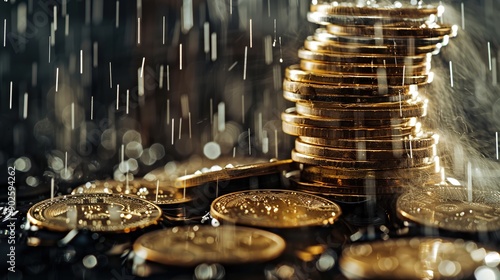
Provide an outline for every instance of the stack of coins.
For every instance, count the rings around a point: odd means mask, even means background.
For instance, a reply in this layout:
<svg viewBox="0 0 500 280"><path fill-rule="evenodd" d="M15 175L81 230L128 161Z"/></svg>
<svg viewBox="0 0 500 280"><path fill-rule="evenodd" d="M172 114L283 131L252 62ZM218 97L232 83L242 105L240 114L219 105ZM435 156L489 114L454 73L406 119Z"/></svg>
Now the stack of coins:
<svg viewBox="0 0 500 280"><path fill-rule="evenodd" d="M288 67L283 85L283 92L285 99L295 102L296 106L288 109L282 114L282 126L285 133L296 136L295 148L292 152L292 159L303 165L299 173L295 172L289 176L295 189L342 199L365 198L369 195L379 195L401 193L409 185L421 185L427 182L439 182L441 178L437 151L438 135L423 129L420 120L427 114L427 99L419 95L419 91L433 80L430 65L432 55L437 53L457 32L457 27L439 24L443 10L442 6L423 6L420 0L416 5L397 3L393 5L384 6L368 0L366 5L334 2L330 4L312 4L307 20L322 26L305 40L304 47L298 51L301 64Z"/></svg>

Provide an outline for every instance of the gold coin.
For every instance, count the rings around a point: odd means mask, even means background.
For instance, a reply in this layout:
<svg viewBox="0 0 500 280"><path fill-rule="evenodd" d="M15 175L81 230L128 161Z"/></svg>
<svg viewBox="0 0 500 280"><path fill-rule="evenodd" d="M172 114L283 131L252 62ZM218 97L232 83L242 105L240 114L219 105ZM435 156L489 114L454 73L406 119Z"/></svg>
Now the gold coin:
<svg viewBox="0 0 500 280"><path fill-rule="evenodd" d="M317 194L332 195L358 195L367 196L397 194L404 192L408 187L409 182L402 180L398 182L378 182L370 181L371 187L365 187L364 185L369 182L358 182L360 183L351 182L350 185L336 185L328 183L316 181L308 181L305 179L300 179L300 181L295 181L291 180L291 185L294 190L312 192Z"/></svg>
<svg viewBox="0 0 500 280"><path fill-rule="evenodd" d="M229 166L214 170L208 170L205 173L201 172L184 176L178 177L175 182L175 187L179 189L195 187L211 182L217 182L265 175L279 173L285 170L290 170L293 164L292 160L289 159L285 160L272 160L269 162L249 164L245 165Z"/></svg>
<svg viewBox="0 0 500 280"><path fill-rule="evenodd" d="M156 182L151 182L143 179L141 180L133 180L126 182L122 182L113 180L97 181L89 182L74 189L71 194L109 193L131 195L144 199L159 205L164 205L181 204L189 202L193 200L193 198L185 195L177 189L164 183L164 182L158 184L158 196L156 196Z"/></svg>
<svg viewBox="0 0 500 280"><path fill-rule="evenodd" d="M409 168L425 166L435 161L437 157L412 158L398 159L379 161L363 161L341 160L331 158L314 156L297 152L296 150L292 150L291 156L294 161L305 164L316 165L321 165L342 168L357 168L369 170L382 170L404 168Z"/></svg>
<svg viewBox="0 0 500 280"><path fill-rule="evenodd" d="M351 44L374 45L385 45L394 44L407 47L435 47L439 44L446 45L449 40L450 36L426 37L417 38L413 37L402 37L394 38L386 37L362 36L340 35L336 35L329 33L327 29L323 28L318 28L313 35L313 39L317 41L326 42L348 43Z"/></svg>
<svg viewBox="0 0 500 280"><path fill-rule="evenodd" d="M374 199L374 195L358 194L354 194L330 193L326 193L319 191L313 191L305 189L301 189L300 187L297 187L296 190L305 193L312 195L314 195L327 199L331 201L335 201L341 203L359 203L368 201ZM377 198L382 196L386 196L384 194L380 194L376 196Z"/></svg>
<svg viewBox="0 0 500 280"><path fill-rule="evenodd" d="M296 102L296 112L302 115L316 117L321 117L333 119L345 119L357 120L369 119L371 120L382 119L407 118L422 117L427 115L427 100L416 99L416 100L370 104L361 103L347 104L323 102L308 102L302 101Z"/></svg>
<svg viewBox="0 0 500 280"><path fill-rule="evenodd" d="M440 26L436 24L414 26L393 26L371 25L347 25L329 24L326 28L330 34L343 36L347 35L352 36L380 36L394 38L408 37L409 38L423 38L449 36L455 37L458 30L457 26Z"/></svg>
<svg viewBox="0 0 500 280"><path fill-rule="evenodd" d="M364 128L379 128L404 127L415 127L417 124L417 118L403 118L391 119L369 120L360 119L362 120L338 119L334 119L319 117L304 116L296 113L296 107L285 109L285 112L281 114L282 121L292 124L304 126L312 126L320 128L357 128L355 129Z"/></svg>
<svg viewBox="0 0 500 280"><path fill-rule="evenodd" d="M362 17L367 16L384 17L399 18L403 20L413 18L417 18L417 19L440 15L439 9L444 7L429 5L424 6L420 4L418 6L399 3L398 5L392 4L377 3L376 5L371 5L363 6L358 3L356 4L345 2L335 2L335 4L325 3L312 4L310 7L310 12L317 12L329 14L352 16L358 16Z"/></svg>
<svg viewBox="0 0 500 280"><path fill-rule="evenodd" d="M336 85L313 83L306 83L294 81L288 79L284 79L283 84L283 90L286 91L303 95L307 98L313 99L318 98L324 98L333 102L337 99L342 100L352 99L352 102L340 102L343 103L360 103L391 102L402 101L416 98L418 95L418 85L393 86L387 87L383 89L378 87L378 85L364 85L360 84L354 85Z"/></svg>
<svg viewBox="0 0 500 280"><path fill-rule="evenodd" d="M147 173L144 177L145 180L155 182L158 180L163 184L174 187L175 181L178 177L196 173L205 173L211 171L219 170L225 167L231 167L237 165L245 165L270 161L267 159L262 159L250 157L221 157L214 160L211 160L204 157L196 156L192 156L188 160L181 162L173 161L169 162L164 166Z"/></svg>
<svg viewBox="0 0 500 280"><path fill-rule="evenodd" d="M387 87L415 84L420 86L429 83L429 78L427 75L421 76L409 76L405 75L404 77L400 75L394 76L386 75L388 76L381 77L377 75L338 75L322 73L314 73L310 71L301 70L299 65L293 65L286 68L285 73L285 77L290 80L298 82L313 83L341 86L354 85L360 84L363 85L370 85L383 88ZM380 82L382 78L383 82Z"/></svg>
<svg viewBox="0 0 500 280"><path fill-rule="evenodd" d="M321 25L336 24L352 24L371 25L379 23L387 25L387 24L396 25L403 25L411 23L418 25L424 24L430 20L434 20L436 19L431 17L421 18L405 18L403 21L401 18L380 16L369 16L347 15L343 15L329 14L321 12L307 12L307 21Z"/></svg>
<svg viewBox="0 0 500 280"><path fill-rule="evenodd" d="M440 174L435 174L411 178L398 178L394 179L382 178L377 178L369 175L365 178L339 178L323 176L322 174L315 174L302 171L301 174L301 180L305 182L316 184L315 188L327 192L339 193L339 188L351 189L350 192L360 193L375 192L380 193L381 189L386 193L396 193L394 192L400 193L409 188L410 187L420 187L427 183L439 183L441 178Z"/></svg>
<svg viewBox="0 0 500 280"><path fill-rule="evenodd" d="M203 263L238 264L261 262L269 261L281 255L285 248L285 241L279 236L273 233L253 228L225 225L217 227L195 225L191 226L177 227L154 231L143 235L137 239L133 246L136 257L166 265L179 266L194 266Z"/></svg>
<svg viewBox="0 0 500 280"><path fill-rule="evenodd" d="M402 192L406 189L401 186L391 186L377 187L368 190L362 186L341 186L329 185L325 183L319 182L307 182L299 179L297 180L290 180L292 189L298 191L310 193L315 195L326 196L334 195L345 196L353 195L354 196L367 198L371 195L372 196L380 195L397 194Z"/></svg>
<svg viewBox="0 0 500 280"><path fill-rule="evenodd" d="M357 195L393 194L403 192L408 186L406 180L379 180L367 178L368 179L340 179L335 182L312 181L308 180L307 176L304 176L304 172L297 173L289 172L286 177L290 180L292 188L296 190L308 191L325 194L331 194L348 195L352 194Z"/></svg>
<svg viewBox="0 0 500 280"><path fill-rule="evenodd" d="M392 44L388 43L379 45L365 44L331 41L321 41L315 40L313 36L308 36L304 43L304 48L313 52L320 53L340 53L348 55L362 54L391 55L395 56L420 55L429 53L436 54L440 49L440 45L417 46Z"/></svg>
<svg viewBox="0 0 500 280"><path fill-rule="evenodd" d="M410 190L399 198L397 202L397 209L398 213L401 217L425 226L440 228L451 231L468 232L475 232L496 231L500 230L500 192L495 190L479 189L473 189L469 190L465 187L461 186L454 186L446 184L432 185L425 188L415 189Z"/></svg>
<svg viewBox="0 0 500 280"><path fill-rule="evenodd" d="M389 102L396 102L409 100L413 98L413 96L408 94L406 95L401 95L401 97L395 96L380 96L382 97L368 96L370 97L353 95L349 96L335 95L324 94L326 95L319 94L312 92L308 93L296 92L292 92L284 90L283 93L283 97L288 100L294 102L304 101L319 102L349 103L366 103Z"/></svg>
<svg viewBox="0 0 500 280"><path fill-rule="evenodd" d="M303 142L299 139L296 139L295 144L295 150L300 153L314 156L345 160L371 161L382 160L382 161L387 160L409 158L418 158L433 157L437 156L437 149L435 145L429 147L416 149L390 150L378 150L356 149L348 149L336 148L325 146L315 145Z"/></svg>
<svg viewBox="0 0 500 280"><path fill-rule="evenodd" d="M423 177L433 177L440 174L441 168L438 160L427 165L420 167L405 168L401 169L381 170L366 170L358 169L338 168L327 166L304 165L301 170L303 174L313 174L320 177L322 181L335 180L336 178L345 179L363 179L369 176L373 177L376 179L389 179L393 180L398 179L417 179Z"/></svg>
<svg viewBox="0 0 500 280"><path fill-rule="evenodd" d="M277 228L292 228L312 226L320 226L332 224L337 220L341 213L340 207L334 203L323 198L300 192L284 190L252 190L232 193L216 198L212 203L210 212L213 217L222 221L236 224L260 227Z"/></svg>
<svg viewBox="0 0 500 280"><path fill-rule="evenodd" d="M430 63L425 63L416 65L406 64L395 65L363 64L355 62L359 59L355 59L353 62L333 63L326 63L322 61L311 61L302 59L300 62L300 68L305 71L334 74L339 75L347 74L350 75L374 75L379 76L382 69L385 75L392 76L422 76L430 74Z"/></svg>
<svg viewBox="0 0 500 280"><path fill-rule="evenodd" d="M416 136L410 137L402 137L391 139L385 139L381 140L377 139L330 139L310 137L300 137L301 141L306 143L318 145L336 147L341 148L360 149L360 148L373 150L380 149L384 150L397 149L403 149L423 148L428 147L439 142L439 136L430 132L425 133L423 132Z"/></svg>
<svg viewBox="0 0 500 280"><path fill-rule="evenodd" d="M104 232L125 233L156 224L163 213L160 208L154 204L145 200L130 196L117 194L95 193L93 194L85 194L67 195L45 200L35 204L29 209L27 217L29 222L39 227L50 230L57 231L69 231L73 229L85 229L96 232Z"/></svg>
<svg viewBox="0 0 500 280"><path fill-rule="evenodd" d="M339 263L341 272L350 279L469 279L477 268L485 263L484 257L477 257L477 252L485 251L472 242L459 239L455 240L442 238L419 237L404 239L400 238L350 245L343 249Z"/></svg>
<svg viewBox="0 0 500 280"><path fill-rule="evenodd" d="M371 54L365 54L361 53L351 54L328 52L330 53L320 52L315 52L302 48L298 50L298 57L302 60L329 63L339 63L351 67L363 68L370 67L381 67L385 65L388 67L393 67L398 66L402 67L405 65L412 66L425 65L430 64L431 56L426 54L407 56L397 56L393 54L389 55ZM309 70L303 67L308 65L301 64L301 69ZM341 72L340 70L335 72Z"/></svg>
<svg viewBox="0 0 500 280"><path fill-rule="evenodd" d="M354 139L352 138L361 139L359 138L368 139L384 139L396 137L403 137L413 135L418 132L417 127L396 127L380 128L382 127L374 128L334 128L299 125L282 121L282 128L283 132L290 135L299 136L320 138L333 139Z"/></svg>

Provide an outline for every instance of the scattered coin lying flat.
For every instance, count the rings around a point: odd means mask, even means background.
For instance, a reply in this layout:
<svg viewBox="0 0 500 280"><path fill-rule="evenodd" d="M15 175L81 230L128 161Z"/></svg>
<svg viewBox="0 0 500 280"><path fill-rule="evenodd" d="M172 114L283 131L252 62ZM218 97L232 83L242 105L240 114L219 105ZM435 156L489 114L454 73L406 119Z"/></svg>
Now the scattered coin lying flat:
<svg viewBox="0 0 500 280"><path fill-rule="evenodd" d="M29 222L41 228L56 231L69 231L73 229L85 229L96 232L104 232L125 233L156 224L162 215L162 211L157 205L142 199L126 195L99 193L92 194L79 194L62 196L52 199L48 199L35 204L28 210L28 218Z"/></svg>
<svg viewBox="0 0 500 280"><path fill-rule="evenodd" d="M476 269L487 262L485 256L492 253L497 256L496 252L488 252L481 248L476 243L459 240L436 238L413 238L411 239L392 239L368 243L350 245L343 250L339 263L340 269L344 275L350 279L470 279Z"/></svg>
<svg viewBox="0 0 500 280"><path fill-rule="evenodd" d="M236 226L224 225L219 227L203 226L191 226L177 227L154 231L141 236L135 242L133 248L136 256L146 260L168 265L185 266L192 266L203 263L240 264L269 261L279 256L285 250L285 241L279 236L273 233L258 229Z"/></svg>
<svg viewBox="0 0 500 280"><path fill-rule="evenodd" d="M142 179L132 180L127 182L123 182L112 180L98 181L88 182L85 184L76 188L72 192L72 194L108 193L131 195L144 199L159 205L173 205L186 203L192 201L193 197L187 196L177 189L167 185L163 182L158 182L158 195L156 195L157 189L157 182L153 182Z"/></svg>
<svg viewBox="0 0 500 280"><path fill-rule="evenodd" d="M397 200L397 209L398 213L401 217L425 226L429 226L452 231L467 232L480 232L500 230L500 192L496 190L474 189L468 189L462 186L454 186L446 184L440 185L433 185L423 188L410 189Z"/></svg>
<svg viewBox="0 0 500 280"><path fill-rule="evenodd" d="M306 143L340 148L359 149L368 149L372 150L381 149L383 150L398 149L426 148L438 143L439 138L436 134L428 133L423 133L412 137L398 137L394 139L330 139L310 137L299 137L301 141Z"/></svg>
<svg viewBox="0 0 500 280"><path fill-rule="evenodd" d="M210 212L213 217L226 222L244 225L271 228L292 228L333 224L337 220L341 213L340 207L327 199L301 192L284 190L252 190L232 193L216 198L212 203Z"/></svg>

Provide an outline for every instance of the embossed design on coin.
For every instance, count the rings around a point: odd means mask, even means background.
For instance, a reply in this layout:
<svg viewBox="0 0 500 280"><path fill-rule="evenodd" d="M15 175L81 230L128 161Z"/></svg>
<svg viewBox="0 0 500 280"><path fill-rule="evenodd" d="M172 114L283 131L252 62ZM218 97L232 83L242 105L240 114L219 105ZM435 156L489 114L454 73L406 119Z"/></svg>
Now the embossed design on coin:
<svg viewBox="0 0 500 280"><path fill-rule="evenodd" d="M458 240L435 238L414 238L410 239L391 239L383 241L351 245L344 249L339 263L341 272L350 279L464 279L470 277L476 268L485 263L486 252L482 259L480 251L487 252L476 244L458 239Z"/></svg>
<svg viewBox="0 0 500 280"><path fill-rule="evenodd" d="M28 212L28 220L33 224L42 228L55 231L69 231L73 229L85 229L97 232L129 232L137 229L146 227L157 223L162 214L161 209L154 204L145 200L130 196L114 194L97 193L95 194L82 194L62 196L42 201L32 206Z"/></svg>
<svg viewBox="0 0 500 280"><path fill-rule="evenodd" d="M261 262L271 260L279 256L285 248L285 241L279 236L273 233L258 229L236 226L229 226L225 225L220 227L200 226L194 226L176 227L152 232L144 235L137 239L133 247L135 254L143 259L168 265L189 266L193 266L202 263L239 264L255 262Z"/></svg>
<svg viewBox="0 0 500 280"><path fill-rule="evenodd" d="M479 232L500 230L500 191L474 189L470 191L464 187L444 185L437 185L435 186L429 186L422 189L413 189L404 194L398 199L397 206L398 214L404 218L426 226L436 227L451 231L472 232Z"/></svg>
<svg viewBox="0 0 500 280"><path fill-rule="evenodd" d="M219 197L212 202L211 209L211 214L214 218L233 223L252 226L276 228L290 228L310 226L318 226L332 224L337 220L341 213L340 207L336 204L326 199L310 194L302 192L282 190L252 190L232 193Z"/></svg>

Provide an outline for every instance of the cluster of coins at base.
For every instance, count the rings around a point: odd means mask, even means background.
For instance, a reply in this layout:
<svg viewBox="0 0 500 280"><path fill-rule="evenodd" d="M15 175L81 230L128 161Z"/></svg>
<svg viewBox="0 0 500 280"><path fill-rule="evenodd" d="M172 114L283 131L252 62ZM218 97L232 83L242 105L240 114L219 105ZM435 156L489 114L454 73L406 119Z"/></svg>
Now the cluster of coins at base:
<svg viewBox="0 0 500 280"><path fill-rule="evenodd" d="M60 232L66 232L74 230L85 230L106 234L128 233L155 225L163 218L175 214L178 208L187 209L195 208L196 190L210 184L221 184L221 192L224 187L231 189L229 194L217 197L217 207L212 210L212 214L223 220L229 219L229 225L218 226L220 224L182 226L153 231L144 234L135 241L133 248L134 263L137 275L148 276L142 273L147 270L145 261L166 265L190 267L205 263L232 264L255 263L269 261L281 255L285 248L285 241L277 234L240 225L283 228L330 225L340 216L340 208L334 203L323 198L299 192L282 190L251 190L236 192L224 182L246 178L275 175L282 176L283 172L292 170L293 160L265 160L252 158L234 159L223 158L218 161L210 161L211 167L205 167L207 162L193 160L179 164L172 162L145 175L143 179L128 180L123 182L112 180L101 180L88 182L75 188L70 195L59 196L36 203L28 211L28 221L38 229ZM235 205L258 211L249 214L233 209ZM219 211L218 207L229 210L241 218L236 219L225 211ZM176 215L182 219L173 221L185 221L191 219L185 215ZM263 210L273 205L272 215ZM208 214L203 217L193 217L203 223ZM206 197L208 204L214 198ZM207 209L198 209L205 214Z"/></svg>
<svg viewBox="0 0 500 280"><path fill-rule="evenodd" d="M293 173L289 176L295 189L346 201L365 199L369 195L383 195L403 192L403 185L421 185L426 182L439 182L441 177L437 150L438 136L423 129L419 120L427 114L427 99L419 95L419 90L433 80L430 65L431 57L456 34L456 27L437 24L443 7L415 5L393 5L385 7L376 5L362 7L347 3L312 4L307 20L321 25L298 52L301 64L288 67L283 85L284 98L295 103L296 107L287 109L282 115L282 126L285 133L296 136L295 148L292 152L292 159L303 165L300 174Z"/></svg>
<svg viewBox="0 0 500 280"><path fill-rule="evenodd" d="M31 224L39 228L56 231L67 231L75 229L84 229L96 232L104 232L125 233L149 226L157 223L161 216L171 220L183 220L191 218L200 219L217 193L212 196L200 197L201 191L194 191L214 183L221 194L228 181L253 177L279 175L281 171L291 169L292 160L272 160L236 158L224 158L216 162L212 161L210 169L205 167L206 162L193 160L183 163L169 163L164 167L150 172L141 179L127 180L122 182L114 180L100 180L88 182L75 188L70 194L45 200L35 204L28 210L28 219Z"/></svg>

